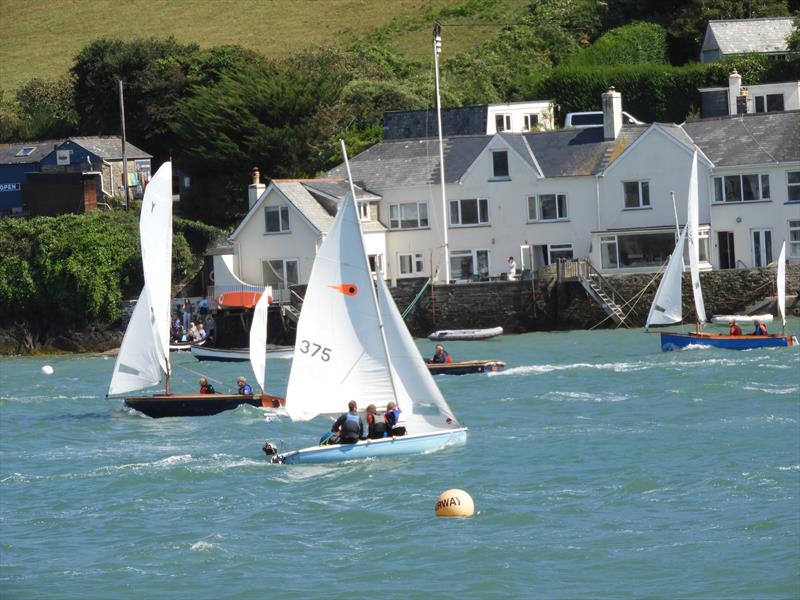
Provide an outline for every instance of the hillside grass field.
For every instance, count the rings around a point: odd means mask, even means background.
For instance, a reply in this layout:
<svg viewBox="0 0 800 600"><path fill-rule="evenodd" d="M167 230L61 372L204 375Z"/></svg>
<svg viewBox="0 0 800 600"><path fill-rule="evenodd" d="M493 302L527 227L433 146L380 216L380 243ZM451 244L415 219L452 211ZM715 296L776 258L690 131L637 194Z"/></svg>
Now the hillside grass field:
<svg viewBox="0 0 800 600"><path fill-rule="evenodd" d="M125 0L0 0L3 28L0 45L0 87L7 98L21 85L34 77L51 78L66 74L79 50L96 38L107 37L123 39L173 36L181 43L196 43L203 48L233 44L254 50L268 57L282 57L306 48L321 46L346 46L355 42L379 40L407 56L420 59L430 56L432 23L437 17L445 24L444 57L453 56L495 35L500 28L517 20L526 12L528 0Z"/></svg>

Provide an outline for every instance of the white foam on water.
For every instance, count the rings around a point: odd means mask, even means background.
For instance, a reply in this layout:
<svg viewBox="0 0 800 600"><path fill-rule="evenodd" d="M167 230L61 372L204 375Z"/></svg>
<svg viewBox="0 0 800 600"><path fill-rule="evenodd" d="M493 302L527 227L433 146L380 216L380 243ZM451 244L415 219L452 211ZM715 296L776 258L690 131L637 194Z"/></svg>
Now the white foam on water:
<svg viewBox="0 0 800 600"><path fill-rule="evenodd" d="M495 377L548 373L558 371L582 369L586 369L607 370L615 372L633 372L651 369L655 366L653 363L639 362L621 362L617 363L601 363L597 364L587 363L575 363L559 365L555 364L529 365L508 368L503 371L489 373L488 376Z"/></svg>
<svg viewBox="0 0 800 600"><path fill-rule="evenodd" d="M199 552L204 552L221 549L215 544L204 541L202 540L191 545L190 550L194 552L201 551Z"/></svg>
<svg viewBox="0 0 800 600"><path fill-rule="evenodd" d="M573 401L590 402L620 402L630 399L627 395L612 394L602 395L598 395L594 393L565 391L552 391L547 394L547 397L559 400Z"/></svg>
<svg viewBox="0 0 800 600"><path fill-rule="evenodd" d="M105 466L96 470L97 473L103 473L126 470L163 469L167 469L180 464L187 464L194 460L191 454L176 455L150 462L136 463L130 463L119 465Z"/></svg>
<svg viewBox="0 0 800 600"><path fill-rule="evenodd" d="M753 385L745 386L742 389L749 391L754 391L768 394L777 395L796 394L800 390L797 386L783 387L774 386L769 384L763 384L767 387L761 387Z"/></svg>
<svg viewBox="0 0 800 600"><path fill-rule="evenodd" d="M777 467L778 472L779 471L800 471L800 464L796 464L798 465L782 466Z"/></svg>

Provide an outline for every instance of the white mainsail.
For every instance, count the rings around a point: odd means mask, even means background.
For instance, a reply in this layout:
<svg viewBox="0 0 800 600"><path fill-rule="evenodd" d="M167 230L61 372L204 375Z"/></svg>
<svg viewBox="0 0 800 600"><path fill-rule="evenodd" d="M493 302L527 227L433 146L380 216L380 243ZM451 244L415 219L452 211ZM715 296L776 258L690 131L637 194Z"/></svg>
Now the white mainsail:
<svg viewBox="0 0 800 600"><path fill-rule="evenodd" d="M681 290L682 274L684 269L683 254L688 225L682 230L657 290L646 323L646 329L653 325L667 325L682 321L682 299Z"/></svg>
<svg viewBox="0 0 800 600"><path fill-rule="evenodd" d="M777 280L776 280L778 300L778 309L782 327L782 329L785 328L786 322L786 301L785 286L786 270L785 241L781 245L781 251L779 255L777 269Z"/></svg>
<svg viewBox="0 0 800 600"><path fill-rule="evenodd" d="M688 196L687 237L689 252L690 271L697 321L701 324L707 322L699 274L699 198L697 164L697 151L695 150L693 157L689 185Z"/></svg>
<svg viewBox="0 0 800 600"><path fill-rule="evenodd" d="M250 345L249 352L250 362L257 382L263 394L265 383L266 355L267 333L268 309L272 290L271 286L267 286L261 296L255 307L250 329L249 338Z"/></svg>
<svg viewBox="0 0 800 600"><path fill-rule="evenodd" d="M415 433L457 426L455 417L424 362L419 351L410 334L383 279L378 274L377 281L378 298L389 354L389 359L395 374L394 380L398 388L399 404L405 414L406 423ZM431 403L438 409L439 418L433 419L427 418L414 409L416 404Z"/></svg>
<svg viewBox="0 0 800 600"><path fill-rule="evenodd" d="M396 401L378 313L375 303L372 279L364 252L359 218L351 191L343 200L330 231L318 251L307 288L298 325L293 361L287 391L286 410L292 420L309 420L320 414L334 414L346 411L349 400L355 400L362 409L368 404L384 405L389 401Z"/></svg>
<svg viewBox="0 0 800 600"><path fill-rule="evenodd" d="M169 343L172 237L172 177L171 162L166 162L159 169L146 188L140 216L140 234L143 269L145 284L136 305L119 351L109 387L109 394L123 394L158 384L163 374L169 374Z"/></svg>

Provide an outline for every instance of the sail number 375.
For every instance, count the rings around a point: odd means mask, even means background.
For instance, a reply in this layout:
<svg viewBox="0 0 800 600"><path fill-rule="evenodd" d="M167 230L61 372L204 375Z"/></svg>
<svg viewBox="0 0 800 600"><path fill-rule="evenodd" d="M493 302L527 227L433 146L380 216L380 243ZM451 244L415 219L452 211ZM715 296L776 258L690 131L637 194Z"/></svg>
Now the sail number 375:
<svg viewBox="0 0 800 600"><path fill-rule="evenodd" d="M312 357L319 357L321 360L326 362L330 360L330 356L331 348L323 347L319 344L307 341L306 339L299 342L300 346L300 351L303 353L308 354Z"/></svg>

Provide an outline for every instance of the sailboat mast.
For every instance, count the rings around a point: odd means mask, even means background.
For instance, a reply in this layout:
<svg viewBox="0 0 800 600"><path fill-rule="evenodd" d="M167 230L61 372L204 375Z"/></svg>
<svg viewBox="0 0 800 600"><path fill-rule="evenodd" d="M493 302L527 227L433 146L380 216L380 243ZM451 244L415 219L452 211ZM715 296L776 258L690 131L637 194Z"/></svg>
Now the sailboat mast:
<svg viewBox="0 0 800 600"><path fill-rule="evenodd" d="M442 217L445 283L449 283L451 275L449 260L447 205L445 186L445 178L443 148L443 139L441 109L441 103L439 83L439 56L441 52L441 26L437 21L434 26L433 37L434 54L435 88L438 131L439 151L440 181L442 200Z"/></svg>
<svg viewBox="0 0 800 600"><path fill-rule="evenodd" d="M370 279L371 296L373 301L373 307L377 316L384 354L389 373L389 377L395 402L398 402L399 398L397 387L389 354L383 321L379 307L375 287ZM340 140L344 160L353 203L356 204L356 196L345 145L344 140ZM361 253L367 273L370 273L370 268L363 241L363 234L359 231L358 240L361 248ZM376 276L380 277L381 274L376 262ZM355 215L359 214L356 206ZM361 226L359 222L359 230Z"/></svg>

